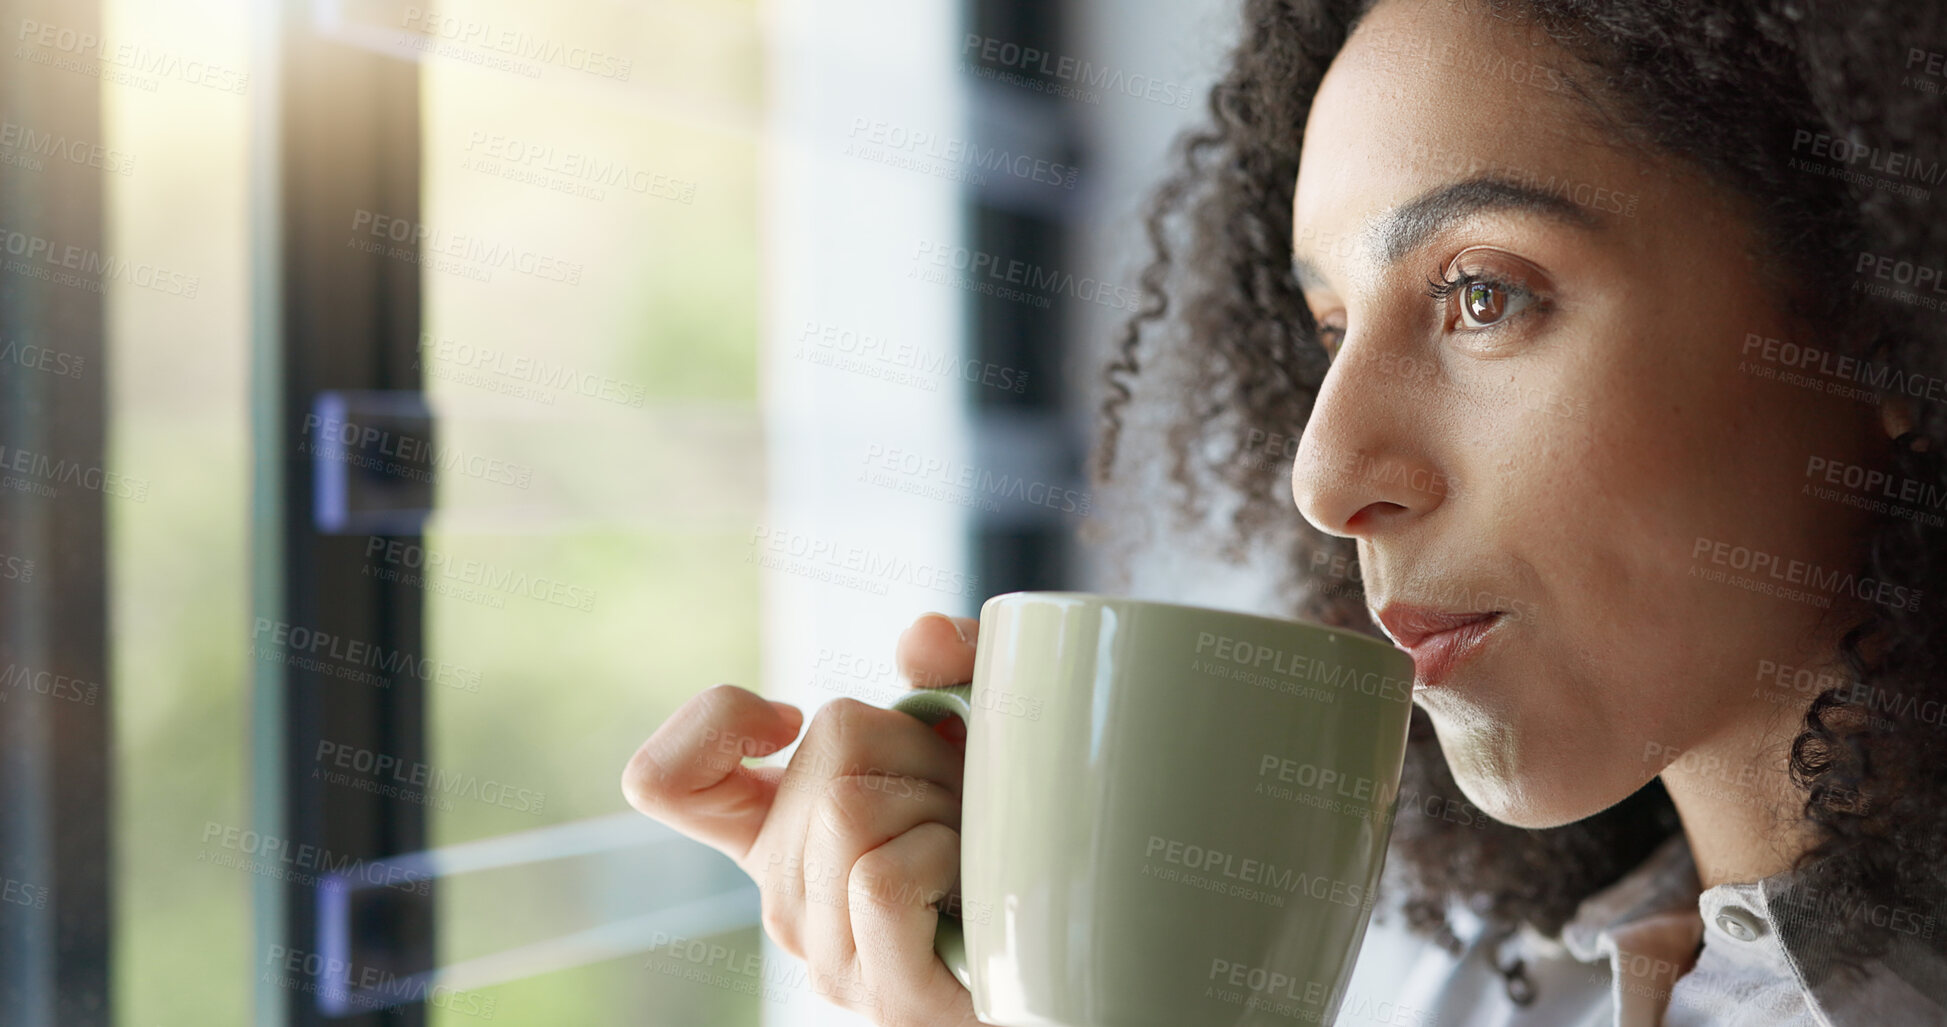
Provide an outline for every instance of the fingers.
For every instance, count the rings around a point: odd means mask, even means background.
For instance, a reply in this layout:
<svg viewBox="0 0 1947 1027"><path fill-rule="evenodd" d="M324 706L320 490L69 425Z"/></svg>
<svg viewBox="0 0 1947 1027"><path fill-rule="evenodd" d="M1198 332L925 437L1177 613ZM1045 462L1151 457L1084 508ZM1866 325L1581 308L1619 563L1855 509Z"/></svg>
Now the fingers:
<svg viewBox="0 0 1947 1027"><path fill-rule="evenodd" d="M826 794L826 781L845 775L888 774L914 777L957 795L962 788L964 765L961 753L945 743L926 724L910 714L840 696L820 707L777 788L795 798L801 795L814 802Z"/></svg>
<svg viewBox="0 0 1947 1027"><path fill-rule="evenodd" d="M952 716L930 726L909 714L841 697L826 704L811 718L789 704L769 702L744 689L721 684L695 697L669 718L634 754L623 774L622 789L633 807L724 852L761 885L764 929L785 951L804 959L819 993L835 1003L870 1015L883 1027L977 1025L969 995L933 952L939 907L949 898L958 876L964 725ZM967 683L972 677L978 620L929 613L911 624L895 645L898 670L917 688ZM798 738L804 736L787 767L744 767L742 758L776 753Z"/></svg>
<svg viewBox="0 0 1947 1027"><path fill-rule="evenodd" d="M939 687L971 682L979 623L976 618L952 617L937 613L929 613L920 617L902 633L895 647L896 663L900 673L916 687Z"/></svg>
<svg viewBox="0 0 1947 1027"><path fill-rule="evenodd" d="M863 988L869 996L904 997L910 1008L900 1008L899 1002L882 1002L878 1012L884 1023L975 1024L970 996L935 953L933 945L941 909L947 909L946 897L958 879L960 835L956 828L935 820L921 823L862 855L853 866L848 889L852 929Z"/></svg>
<svg viewBox="0 0 1947 1027"><path fill-rule="evenodd" d="M808 852L814 820L822 816L829 822L854 816L849 810L822 811L833 798L833 782L843 777L880 777L877 782L856 782L849 787L870 801L893 791L928 794L936 802L947 796L956 804L962 781L961 753L913 716L840 697L819 709L778 785L772 811L742 867L760 883L765 929L786 951L803 957L815 943L806 940L808 889L821 888L820 896L829 899L833 887L841 888L852 863L834 866L835 855ZM867 832L883 832L871 813L861 813L858 820ZM879 794L861 786L865 783L885 785ZM899 826L900 831L920 821L914 818ZM928 816L938 812L936 807L928 806Z"/></svg>
<svg viewBox="0 0 1947 1027"><path fill-rule="evenodd" d="M804 851L804 945L827 968L837 970L851 965L856 958L851 886L860 879L859 862L869 853L922 824L936 821L958 832L960 796L930 782L910 777L860 774L832 779L807 829ZM944 896L929 896L909 880L886 878L882 875L871 879L882 902L897 902L922 908Z"/></svg>
<svg viewBox="0 0 1947 1027"><path fill-rule="evenodd" d="M747 690L730 685L717 685L692 698L667 719L631 758L622 775L622 791L634 808L710 845L739 861L744 860L770 813L783 772L775 768L747 768L741 764L742 757L767 755L792 743L803 723L803 713L789 704L768 701Z"/></svg>

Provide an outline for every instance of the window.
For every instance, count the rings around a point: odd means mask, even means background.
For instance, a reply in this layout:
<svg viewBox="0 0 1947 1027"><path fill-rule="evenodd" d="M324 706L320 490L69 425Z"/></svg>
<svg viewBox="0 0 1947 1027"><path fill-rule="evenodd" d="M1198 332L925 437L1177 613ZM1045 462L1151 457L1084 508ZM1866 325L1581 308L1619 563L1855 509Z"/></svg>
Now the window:
<svg viewBox="0 0 1947 1027"><path fill-rule="evenodd" d="M14 760L1 863L0 958L26 1023L845 1023L758 929L756 891L728 860L628 811L615 788L620 766L645 734L701 687L726 679L811 708L840 695L890 701L892 637L926 609L969 614L996 591L1094 583L1075 536L1096 502L1080 479L1098 341L1129 306L1131 214L1185 108L1100 90L1091 99L1005 55L1030 46L1192 84L1217 51L1191 10L1153 13L1142 25L1091 4L746 2L209 0L170 5L0 0L0 26L15 47L0 94L0 230L97 254L88 271L55 281L10 262L0 277L0 445L68 461L91 485L22 481L0 489L1 726ZM733 954L739 970L692 980L696 950Z"/></svg>

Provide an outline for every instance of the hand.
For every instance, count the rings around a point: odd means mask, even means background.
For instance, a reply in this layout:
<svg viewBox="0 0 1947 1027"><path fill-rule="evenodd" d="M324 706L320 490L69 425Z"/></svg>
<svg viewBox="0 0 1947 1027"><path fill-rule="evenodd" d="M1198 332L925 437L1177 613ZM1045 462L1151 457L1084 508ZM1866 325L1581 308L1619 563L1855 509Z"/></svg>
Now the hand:
<svg viewBox="0 0 1947 1027"><path fill-rule="evenodd" d="M934 953L937 909L952 899L959 869L959 832L965 728L957 717L930 727L908 714L841 697L821 706L787 767L745 767L742 758L776 753L797 738L805 716L799 708L721 683L692 698L655 731L631 758L622 776L622 789L632 807L730 856L760 887L763 927L779 946L806 961L812 987L829 1000L888 1027L976 1024L969 994ZM938 687L971 681L978 620L928 613L900 635L895 656L900 673L917 687Z"/></svg>

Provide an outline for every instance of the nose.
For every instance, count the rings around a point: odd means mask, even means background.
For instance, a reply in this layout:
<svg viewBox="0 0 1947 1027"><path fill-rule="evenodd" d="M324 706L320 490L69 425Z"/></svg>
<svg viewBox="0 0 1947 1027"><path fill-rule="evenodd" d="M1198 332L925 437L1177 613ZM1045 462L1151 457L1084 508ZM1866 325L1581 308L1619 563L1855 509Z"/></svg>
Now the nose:
<svg viewBox="0 0 1947 1027"><path fill-rule="evenodd" d="M1456 491L1453 480L1428 456L1427 418L1438 400L1429 395L1428 378L1398 374L1376 352L1373 345L1357 346L1349 338L1325 377L1304 430L1292 472L1292 492L1299 512L1319 531L1339 537L1368 538L1431 513Z"/></svg>

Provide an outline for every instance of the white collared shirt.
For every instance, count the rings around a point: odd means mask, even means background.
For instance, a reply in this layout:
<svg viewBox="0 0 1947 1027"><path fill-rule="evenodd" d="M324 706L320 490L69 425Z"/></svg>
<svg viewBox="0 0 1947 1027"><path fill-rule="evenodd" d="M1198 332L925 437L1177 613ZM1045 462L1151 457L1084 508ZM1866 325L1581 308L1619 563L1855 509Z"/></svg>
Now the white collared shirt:
<svg viewBox="0 0 1947 1027"><path fill-rule="evenodd" d="M1788 874L1701 890L1686 838L1678 833L1622 878L1584 900L1557 942L1525 928L1490 953L1478 918L1456 906L1449 919L1465 947L1456 957L1430 941L1407 934L1399 915L1370 929L1336 1023L1345 1027L1837 1027L1895 1027L1947 1025L1947 965L1932 954L1929 939L1947 928L1947 910L1843 909L1803 886L1793 889ZM1887 931L1895 942L1884 956L1867 963L1863 980L1826 974L1831 938L1849 922ZM1536 996L1526 1008L1513 1003L1495 963L1504 965L1521 958Z"/></svg>

